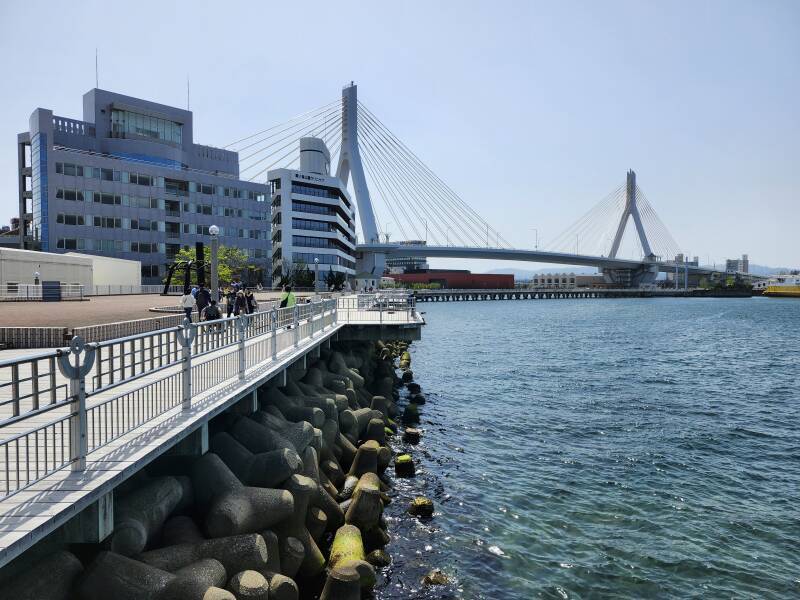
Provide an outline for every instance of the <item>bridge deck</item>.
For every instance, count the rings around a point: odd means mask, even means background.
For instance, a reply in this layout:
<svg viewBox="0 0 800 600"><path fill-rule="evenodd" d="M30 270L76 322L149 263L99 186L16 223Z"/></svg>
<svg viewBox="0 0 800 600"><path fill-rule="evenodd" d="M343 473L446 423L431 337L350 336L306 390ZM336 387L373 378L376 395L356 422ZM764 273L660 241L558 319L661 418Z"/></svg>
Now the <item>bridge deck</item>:
<svg viewBox="0 0 800 600"><path fill-rule="evenodd" d="M347 324L417 326L423 322L414 310L390 311L370 307L350 297L339 300L337 310L310 312L305 319L297 319L290 329L279 319L271 329L244 341L244 377L240 373L239 343L200 353L192 362L192 395L190 408L182 408L182 384L183 366L180 360L89 394L86 402L88 451L85 471L71 471L70 446L70 418L74 413L71 403L57 401L52 409L36 412L31 362L10 360L0 364L0 567L8 562L80 512L176 443L336 334ZM130 350L108 359L100 373L99 384L113 372L124 372L126 360L136 357L146 364L164 353L162 348L152 346L145 334L131 340ZM60 391L68 388L69 380L59 371L44 374ZM16 387L8 376L16 364ZM39 396L50 396L49 390L40 387ZM12 417L15 403L21 416ZM114 348L114 342L107 342L105 348ZM87 393L92 389L87 375Z"/></svg>

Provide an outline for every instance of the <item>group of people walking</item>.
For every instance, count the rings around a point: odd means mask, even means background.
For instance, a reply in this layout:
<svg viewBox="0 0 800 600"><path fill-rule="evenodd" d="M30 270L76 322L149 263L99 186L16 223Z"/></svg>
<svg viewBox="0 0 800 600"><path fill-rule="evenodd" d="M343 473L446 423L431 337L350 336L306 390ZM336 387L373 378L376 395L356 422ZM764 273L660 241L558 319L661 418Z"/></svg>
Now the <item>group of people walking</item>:
<svg viewBox="0 0 800 600"><path fill-rule="evenodd" d="M198 321L208 321L223 318L222 310L218 302L211 297L211 292L204 286L195 286L190 289L185 289L180 301L180 306L190 320L195 309L198 311ZM219 288L219 299L225 299L226 317L255 313L258 309L258 303L251 289L247 289L239 284L234 284L226 289Z"/></svg>
<svg viewBox="0 0 800 600"><path fill-rule="evenodd" d="M198 314L198 321L209 321L223 318L223 313L220 304L212 297L209 289L201 285L185 289L180 301L180 305L188 319L192 320L192 314L196 310ZM240 284L234 283L229 287L219 290L219 298L225 300L226 317L236 316L255 313L258 309L258 304L252 289L248 289ZM280 308L296 306L297 300L291 286L283 286L279 304Z"/></svg>

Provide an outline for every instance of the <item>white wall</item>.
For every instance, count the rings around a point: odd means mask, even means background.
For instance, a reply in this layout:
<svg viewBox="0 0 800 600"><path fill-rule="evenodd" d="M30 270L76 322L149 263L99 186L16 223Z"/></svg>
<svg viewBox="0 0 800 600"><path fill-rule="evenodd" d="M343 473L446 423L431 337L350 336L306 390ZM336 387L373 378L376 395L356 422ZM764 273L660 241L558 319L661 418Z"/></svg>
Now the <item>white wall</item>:
<svg viewBox="0 0 800 600"><path fill-rule="evenodd" d="M65 256L70 256L83 259L89 259L93 264L93 284L96 286L115 285L128 286L137 286L141 284L141 261L129 260L104 256L91 255L78 253L66 253Z"/></svg>
<svg viewBox="0 0 800 600"><path fill-rule="evenodd" d="M34 272L40 272L40 281L59 281L63 283L76 283L84 285L84 289L88 289L92 285L93 279L93 268L92 261L84 257L16 249L0 248L0 287L5 288L5 283L34 284Z"/></svg>

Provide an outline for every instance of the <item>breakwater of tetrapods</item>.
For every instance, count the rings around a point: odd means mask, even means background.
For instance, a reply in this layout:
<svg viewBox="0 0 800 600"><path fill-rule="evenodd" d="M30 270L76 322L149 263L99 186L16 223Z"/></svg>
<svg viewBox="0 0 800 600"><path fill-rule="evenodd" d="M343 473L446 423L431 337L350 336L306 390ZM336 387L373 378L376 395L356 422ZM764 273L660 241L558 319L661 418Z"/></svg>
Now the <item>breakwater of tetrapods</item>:
<svg viewBox="0 0 800 600"><path fill-rule="evenodd" d="M393 559L387 549L393 531L383 512L392 501L395 478L414 476L415 458L408 452L419 440L421 432L415 428L425 396L414 378L407 342L339 342L320 352L319 358L296 362L284 375L257 389L257 402L238 404L209 423L209 448L185 453L180 447L163 455L115 490L113 535L99 544L68 544L55 533L4 573L0 588L0 598L55 600L161 599L200 600L320 598L324 600L354 600L369 596L376 585L383 585ZM433 517L433 504L425 497L406 500L401 518L424 521ZM421 585L434 585L447 581L443 573L433 570Z"/></svg>

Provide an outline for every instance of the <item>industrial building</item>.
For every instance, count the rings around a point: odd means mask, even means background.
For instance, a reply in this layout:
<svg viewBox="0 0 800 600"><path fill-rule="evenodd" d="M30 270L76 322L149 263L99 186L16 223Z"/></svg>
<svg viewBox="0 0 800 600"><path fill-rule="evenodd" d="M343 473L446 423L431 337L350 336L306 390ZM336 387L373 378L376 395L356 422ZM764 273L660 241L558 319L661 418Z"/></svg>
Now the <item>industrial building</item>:
<svg viewBox="0 0 800 600"><path fill-rule="evenodd" d="M38 108L31 114L29 131L17 135L19 174L19 247L57 253L75 251L140 261L142 284L161 283L166 266L181 248L193 247L196 242L210 242L209 227L213 224L220 228L220 244L244 249L255 270L250 276L268 284L270 247L267 185L240 180L238 153L194 143L193 112L95 88L83 95L83 121L54 115L51 109Z"/></svg>

